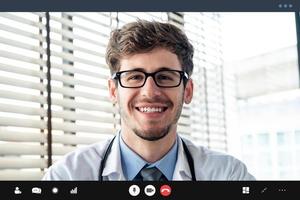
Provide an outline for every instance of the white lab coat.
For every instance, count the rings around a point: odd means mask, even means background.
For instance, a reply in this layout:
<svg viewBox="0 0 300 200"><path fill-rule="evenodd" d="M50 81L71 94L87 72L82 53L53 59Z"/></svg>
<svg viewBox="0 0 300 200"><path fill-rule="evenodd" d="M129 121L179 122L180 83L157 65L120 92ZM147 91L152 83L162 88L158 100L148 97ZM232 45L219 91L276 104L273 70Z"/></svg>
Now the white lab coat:
<svg viewBox="0 0 300 200"><path fill-rule="evenodd" d="M98 180L100 164L109 143L110 143L111 139L84 147L78 149L68 154L62 159L51 166L43 178L43 180ZM194 161L195 175L197 180L256 180L247 170L246 166L240 161L232 156L210 150L204 147L194 145L191 141L184 139L185 142L192 156ZM119 137L117 136L113 143L111 150L103 170L103 180L125 180L121 164L121 159L119 145ZM173 180L191 180L191 174L188 162L183 147L182 142L179 138L178 143L178 156L173 175Z"/></svg>

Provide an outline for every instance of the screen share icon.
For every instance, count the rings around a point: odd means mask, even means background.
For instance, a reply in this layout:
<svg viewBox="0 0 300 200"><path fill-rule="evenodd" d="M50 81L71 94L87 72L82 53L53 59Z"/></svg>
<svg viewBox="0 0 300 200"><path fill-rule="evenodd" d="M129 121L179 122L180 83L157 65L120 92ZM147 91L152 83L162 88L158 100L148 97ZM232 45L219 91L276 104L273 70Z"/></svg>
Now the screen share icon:
<svg viewBox="0 0 300 200"><path fill-rule="evenodd" d="M250 187L246 186L244 187L242 187L242 194L249 194L250 192Z"/></svg>

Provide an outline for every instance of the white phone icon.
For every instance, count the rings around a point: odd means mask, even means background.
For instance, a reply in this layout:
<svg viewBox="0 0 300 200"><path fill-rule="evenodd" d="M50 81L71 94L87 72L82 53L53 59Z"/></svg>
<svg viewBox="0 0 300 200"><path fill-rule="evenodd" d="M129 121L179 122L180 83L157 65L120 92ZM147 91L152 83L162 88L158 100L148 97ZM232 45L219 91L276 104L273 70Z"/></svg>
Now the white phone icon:
<svg viewBox="0 0 300 200"><path fill-rule="evenodd" d="M163 188L161 191L163 194L165 191L169 193L170 191L171 190L167 188Z"/></svg>

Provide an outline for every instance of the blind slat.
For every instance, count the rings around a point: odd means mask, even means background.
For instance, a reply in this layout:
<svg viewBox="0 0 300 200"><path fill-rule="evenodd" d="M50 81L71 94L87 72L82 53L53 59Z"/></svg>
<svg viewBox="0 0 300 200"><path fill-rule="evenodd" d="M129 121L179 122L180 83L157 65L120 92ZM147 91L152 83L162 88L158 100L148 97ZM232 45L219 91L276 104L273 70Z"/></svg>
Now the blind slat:
<svg viewBox="0 0 300 200"><path fill-rule="evenodd" d="M30 102L34 102L42 104L46 104L46 97L45 97L38 95L32 95L20 92L15 92L7 90L0 89L0 98L5 98L13 100L17 100Z"/></svg>
<svg viewBox="0 0 300 200"><path fill-rule="evenodd" d="M38 46L31 45L24 43L23 43L19 41L13 40L6 38L0 37L0 43L16 47L22 48L28 50L34 51L39 53L44 55L45 51L42 47Z"/></svg>
<svg viewBox="0 0 300 200"><path fill-rule="evenodd" d="M25 75L37 77L43 79L47 78L46 77L46 76L43 72L35 70L23 68L11 65L4 64L0 63L0 70L3 71L10 72L22 75Z"/></svg>
<svg viewBox="0 0 300 200"><path fill-rule="evenodd" d="M84 86L92 88L101 89L105 89L106 91L107 87L108 86L105 86L100 83L95 84L95 83L83 80L79 80L72 77L56 75L52 75L52 80L60 81L64 83L66 83L72 85L77 85Z"/></svg>
<svg viewBox="0 0 300 200"><path fill-rule="evenodd" d="M96 136L89 136L89 137L74 135L59 135L53 134L53 141L54 143L67 144L71 145L82 144L89 144L101 141L102 140L111 137L111 134L97 134L97 138Z"/></svg>
<svg viewBox="0 0 300 200"><path fill-rule="evenodd" d="M45 38L42 36L38 34L36 34L13 27L5 25L5 24L0 23L0 30L3 30L11 33L21 35L19 36L24 36L29 38L36 39L39 41L45 41Z"/></svg>
<svg viewBox="0 0 300 200"><path fill-rule="evenodd" d="M5 127L6 126L24 127L31 128L46 129L47 126L45 122L38 120L34 120L24 119L8 117L1 117L0 115L0 125Z"/></svg>
<svg viewBox="0 0 300 200"><path fill-rule="evenodd" d="M92 29L84 26L82 26L73 22L70 20L65 18L61 18L51 15L50 18L50 20L53 20L62 24L70 27L82 29L83 30L94 34L97 35L105 37L107 37L110 35L104 34L103 33Z"/></svg>
<svg viewBox="0 0 300 200"><path fill-rule="evenodd" d="M46 86L43 84L37 81L37 82L28 81L12 78L8 78L0 75L0 83L3 84L25 88L34 89L41 91L45 91L46 90Z"/></svg>
<svg viewBox="0 0 300 200"><path fill-rule="evenodd" d="M5 12L1 12L0 15L2 17L4 17L11 20L22 23L23 24L32 25L30 26L41 28L39 29L44 29L45 31L45 25L44 25L41 23L37 21L34 21L20 17L16 15L14 15L10 13Z"/></svg>
<svg viewBox="0 0 300 200"><path fill-rule="evenodd" d="M22 106L13 105L13 104L0 103L0 112L4 112L15 113L20 114L31 115L44 116L42 117L46 116L46 111L42 108L37 108Z"/></svg>
<svg viewBox="0 0 300 200"><path fill-rule="evenodd" d="M66 135L53 133L52 135L52 139L53 143L57 143L69 145L84 144L89 144L100 141L104 139L109 138L113 135L111 134L93 134L93 136L75 135L70 134ZM1 130L0 133L0 139L1 141L12 142L32 142L45 143L46 141L46 134L42 133L24 132L11 131Z"/></svg>
<svg viewBox="0 0 300 200"><path fill-rule="evenodd" d="M67 99L59 99L53 98L52 101L53 105L62 106L66 108L79 108L84 110L93 111L98 111L110 113L115 113L116 111L116 110L112 105L108 106L101 105L90 103L83 103L77 102L73 100Z"/></svg>
<svg viewBox="0 0 300 200"><path fill-rule="evenodd" d="M37 58L35 58L27 56L21 55L22 54L13 53L6 51L0 50L0 56L3 57L15 60L17 60L25 62L39 65L44 66L46 66L45 61L39 59L37 55Z"/></svg>
<svg viewBox="0 0 300 200"><path fill-rule="evenodd" d="M85 42L105 48L106 46L106 44L93 40L89 39L90 38L86 38L82 36L80 36L75 34L70 31L62 30L55 28L51 28L51 32L56 33L69 38L72 39L77 39L81 41Z"/></svg>
<svg viewBox="0 0 300 200"><path fill-rule="evenodd" d="M52 43L62 47L67 48L74 51L78 51L89 54L100 57L104 57L104 54L100 52L94 51L83 47L77 46L70 42L57 40L53 39L51 39L51 41Z"/></svg>
<svg viewBox="0 0 300 200"><path fill-rule="evenodd" d="M61 118L69 120L77 120L90 121L97 122L110 123L114 123L115 121L116 120L112 117L114 116L102 116L93 114L73 112L74 111L53 111L52 115L53 115L54 118Z"/></svg>
<svg viewBox="0 0 300 200"><path fill-rule="evenodd" d="M43 175L45 173L38 169L36 170L0 170L0 180L35 180L41 180L41 179Z"/></svg>
<svg viewBox="0 0 300 200"><path fill-rule="evenodd" d="M10 158L0 157L0 170L3 169L9 168L10 169L17 169L34 168L46 168L47 166L46 160L44 159L35 159L21 158L21 159L18 157L14 158Z"/></svg>
<svg viewBox="0 0 300 200"><path fill-rule="evenodd" d="M23 132L9 131L5 130L1 130L0 133L0 141L20 142L38 142L42 143L46 142L46 135L45 135L42 133Z"/></svg>
<svg viewBox="0 0 300 200"><path fill-rule="evenodd" d="M74 66L68 65L60 64L53 62L52 65L53 69L54 68L60 69L66 72L72 73L73 74L77 73L83 75L89 76L97 78L107 79L108 77L108 75L102 74L98 72L93 72L89 71L76 68Z"/></svg>
<svg viewBox="0 0 300 200"><path fill-rule="evenodd" d="M100 21L95 20L84 16L84 15L72 12L73 13L69 13L67 12L65 13L71 16L74 16L85 20L104 27L110 28L110 26L104 23L103 23ZM102 15L108 18L111 16L108 16Z"/></svg>
<svg viewBox="0 0 300 200"><path fill-rule="evenodd" d="M107 66L101 63L100 63L93 61L82 58L76 57L71 54L66 53L62 52L57 52L52 50L51 52L51 56L54 56L62 58L66 60L74 62L78 62L89 65L94 66L100 67L106 69L107 69Z"/></svg>
<svg viewBox="0 0 300 200"><path fill-rule="evenodd" d="M106 134L115 133L114 129L112 128L92 127L94 126L75 125L74 123L68 122L60 123L56 122L52 122L52 128L55 130L61 130L71 132L86 132L102 134Z"/></svg>
<svg viewBox="0 0 300 200"><path fill-rule="evenodd" d="M0 145L0 154L5 155L47 155L46 146L43 146L35 144L27 144L11 142L9 143L5 143ZM23 145L20 145L21 144Z"/></svg>
<svg viewBox="0 0 300 200"><path fill-rule="evenodd" d="M73 89L65 87L60 87L52 86L52 92L54 93L58 93L69 96L76 97L82 97L87 98L92 100L101 101L110 102L109 98L107 97L94 94L86 92L77 91ZM0 82L1 84L1 80Z"/></svg>

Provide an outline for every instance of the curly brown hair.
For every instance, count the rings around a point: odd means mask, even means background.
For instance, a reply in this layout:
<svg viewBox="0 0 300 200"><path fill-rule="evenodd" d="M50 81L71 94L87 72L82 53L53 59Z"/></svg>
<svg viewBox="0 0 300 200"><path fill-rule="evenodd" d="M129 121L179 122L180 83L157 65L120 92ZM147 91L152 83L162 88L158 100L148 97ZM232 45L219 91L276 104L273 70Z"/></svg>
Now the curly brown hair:
<svg viewBox="0 0 300 200"><path fill-rule="evenodd" d="M189 77L192 75L193 67L193 59L194 49L184 32L175 26L169 23L163 23L154 21L138 20L138 21L126 24L121 29L117 29L111 32L111 36L106 50L106 61L109 67L112 74L120 70L120 60L124 56L133 55L139 53L144 53L149 52L155 48L161 47L166 49L177 55L180 62L183 68L182 70L188 73Z"/></svg>

